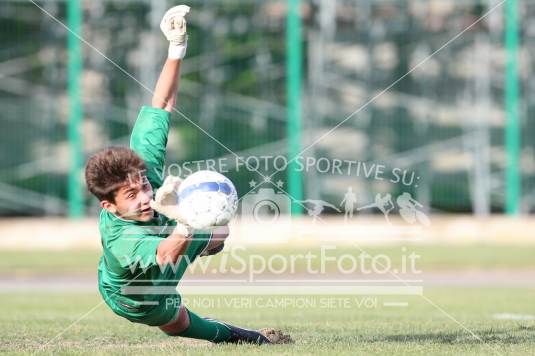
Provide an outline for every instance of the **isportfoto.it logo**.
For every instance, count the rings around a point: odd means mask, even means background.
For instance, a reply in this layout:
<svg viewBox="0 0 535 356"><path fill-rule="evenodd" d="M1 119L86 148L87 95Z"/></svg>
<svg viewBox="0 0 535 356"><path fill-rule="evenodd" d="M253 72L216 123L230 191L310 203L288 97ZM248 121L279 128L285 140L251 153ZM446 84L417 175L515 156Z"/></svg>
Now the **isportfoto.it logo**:
<svg viewBox="0 0 535 356"><path fill-rule="evenodd" d="M124 295L163 295L175 293L179 282L179 291L198 294L235 294L239 289L246 294L292 293L301 294L305 289L311 294L324 294L327 287L334 294L350 294L389 295L396 294L409 295L421 293L422 288L420 276L422 272L417 265L422 256L404 246L394 256L380 253L371 254L358 248L349 249L331 245L324 245L314 249L304 249L298 253L261 253L250 251L245 247L228 248L217 256L196 259L194 264L188 255L182 256L178 261L163 266L155 265L152 260L139 256L117 256L131 262L127 265L132 275L147 274L161 277L148 280L136 278L121 290ZM187 266L190 277L186 280L182 280L182 274Z"/></svg>

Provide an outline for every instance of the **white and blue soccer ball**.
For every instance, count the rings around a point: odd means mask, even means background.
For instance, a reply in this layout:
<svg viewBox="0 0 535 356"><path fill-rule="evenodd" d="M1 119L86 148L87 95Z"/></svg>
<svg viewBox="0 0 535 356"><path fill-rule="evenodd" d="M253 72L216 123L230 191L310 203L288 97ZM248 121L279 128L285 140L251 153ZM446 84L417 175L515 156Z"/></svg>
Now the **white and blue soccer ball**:
<svg viewBox="0 0 535 356"><path fill-rule="evenodd" d="M218 172L203 170L194 173L187 177L180 185L178 192L178 206L180 214L185 218L187 224L196 229L205 229L214 226L225 226L235 216L237 209L237 205L238 199L237 192L232 182L226 177Z"/></svg>

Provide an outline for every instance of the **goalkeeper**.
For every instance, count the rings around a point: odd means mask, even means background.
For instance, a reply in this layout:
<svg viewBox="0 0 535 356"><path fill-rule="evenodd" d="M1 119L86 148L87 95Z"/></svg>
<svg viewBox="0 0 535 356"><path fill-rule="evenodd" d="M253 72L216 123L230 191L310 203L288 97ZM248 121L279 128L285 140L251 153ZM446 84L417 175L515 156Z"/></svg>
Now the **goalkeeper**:
<svg viewBox="0 0 535 356"><path fill-rule="evenodd" d="M105 302L115 313L133 322L159 327L165 334L206 340L216 343L226 342L263 344L271 342L258 331L243 329L211 319L200 317L181 304L181 298L175 289L189 263L193 262L197 256L217 253L223 248L222 241L228 234L228 228L222 232L204 235L193 231L184 224L176 210L176 192L181 180L177 177L169 176L162 182L170 113L175 104L180 65L186 53L187 39L185 15L189 12L189 7L181 5L168 10L162 21L161 28L170 43L168 57L156 85L151 107L142 107L131 134L130 147L111 147L96 153L88 160L85 173L88 190L98 198L102 207L99 224L103 254L98 265L98 276L99 290ZM153 189L158 189L153 201Z"/></svg>

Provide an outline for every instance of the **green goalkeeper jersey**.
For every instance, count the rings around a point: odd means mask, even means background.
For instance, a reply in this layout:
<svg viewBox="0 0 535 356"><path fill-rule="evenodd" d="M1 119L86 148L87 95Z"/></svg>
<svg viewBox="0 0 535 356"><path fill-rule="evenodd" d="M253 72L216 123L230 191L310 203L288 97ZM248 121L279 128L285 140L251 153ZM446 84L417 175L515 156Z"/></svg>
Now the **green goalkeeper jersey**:
<svg viewBox="0 0 535 356"><path fill-rule="evenodd" d="M100 213L99 227L103 252L98 268L98 276L99 290L105 301L114 312L132 321L152 325L162 325L170 321L176 315L180 301L180 296L175 289L186 268L206 247L210 236L194 235L185 255L181 257L176 265L159 266L156 261L156 251L159 243L171 233L176 223L161 215L157 215L149 222L140 222L122 219L104 209ZM154 191L163 183L163 172L169 125L170 113L164 110L145 106L140 111L131 135L130 146L145 162L147 170L145 173Z"/></svg>

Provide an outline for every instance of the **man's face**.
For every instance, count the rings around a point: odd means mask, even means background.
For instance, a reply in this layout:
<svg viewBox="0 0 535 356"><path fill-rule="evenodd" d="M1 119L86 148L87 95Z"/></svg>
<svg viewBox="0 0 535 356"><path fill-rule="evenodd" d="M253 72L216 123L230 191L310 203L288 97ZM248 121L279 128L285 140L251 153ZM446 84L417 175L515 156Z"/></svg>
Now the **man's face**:
<svg viewBox="0 0 535 356"><path fill-rule="evenodd" d="M139 179L128 181L117 191L114 204L105 200L101 202L101 206L105 209L124 219L145 222L150 221L154 216L154 212L150 206L149 203L153 195L152 188L146 177L142 175Z"/></svg>

